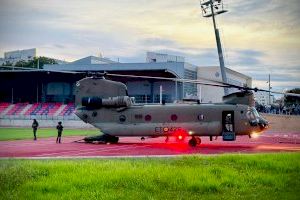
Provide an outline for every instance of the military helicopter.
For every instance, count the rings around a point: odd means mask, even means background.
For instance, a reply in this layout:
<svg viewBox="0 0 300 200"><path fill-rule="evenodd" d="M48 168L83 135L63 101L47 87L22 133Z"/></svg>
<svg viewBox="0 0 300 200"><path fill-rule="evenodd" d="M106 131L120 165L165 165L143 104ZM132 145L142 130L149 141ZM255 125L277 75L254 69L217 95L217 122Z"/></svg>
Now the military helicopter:
<svg viewBox="0 0 300 200"><path fill-rule="evenodd" d="M87 137L83 139L86 143L96 142L109 143L118 143L120 137L139 137L143 140L146 138L165 137L167 143L170 137L175 137L178 142L183 142L186 138L190 138L188 142L190 146L195 146L201 144L201 137L208 136L212 142L213 137L222 137L224 141L234 141L237 136L247 135L250 137L254 135L260 134L269 127L268 121L258 114L254 106L254 97L253 92L259 91L270 92L267 90L238 86L218 81L214 81L207 79L197 80L158 77L103 73L97 74L90 74L76 83L75 98L76 109L75 114L82 120L101 130L102 135ZM164 80L190 83L220 87L230 87L239 89L240 91L223 97L223 102L211 104L204 104L199 101L184 101L179 103L167 104L148 104L144 105L140 104L135 104L134 99L128 96L127 88L125 84L107 79L104 77L115 76L132 78L160 79ZM28 72L36 71L68 73L77 74L83 72L77 72L24 68L18 68L13 71L8 69L7 72L13 72L17 70ZM270 91L274 93L300 97L300 94L289 93L285 93Z"/></svg>
<svg viewBox="0 0 300 200"><path fill-rule="evenodd" d="M234 141L237 136L259 134L268 128L268 121L258 114L254 106L254 98L251 90L257 91L260 89L241 87L221 82L211 83L207 83L197 80L179 79L155 77L113 74L106 73L101 76L93 76L82 79L76 83L75 98L76 110L75 114L83 121L92 125L102 131L103 135L89 137L85 137L83 140L88 143L96 142L111 143L118 143L120 137L130 136L135 137L139 137L143 140L147 137L166 137L166 143L170 137L175 137L178 142L183 141L187 138L190 138L188 142L189 146L195 146L201 144L201 137L208 136L212 142L213 137L222 136L224 141ZM191 102L191 101L169 104L149 104L143 105L134 103L134 99L128 96L127 87L123 83L105 79L108 76L120 76L146 78L155 78L221 87L233 87L244 90L223 97L223 103L207 104L203 104L198 101Z"/></svg>

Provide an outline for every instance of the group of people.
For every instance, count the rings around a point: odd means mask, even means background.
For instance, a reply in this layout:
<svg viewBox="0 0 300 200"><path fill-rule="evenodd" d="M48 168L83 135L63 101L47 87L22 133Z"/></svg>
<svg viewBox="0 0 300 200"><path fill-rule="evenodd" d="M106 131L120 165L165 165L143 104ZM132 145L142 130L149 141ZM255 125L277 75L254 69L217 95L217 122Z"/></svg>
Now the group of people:
<svg viewBox="0 0 300 200"><path fill-rule="evenodd" d="M258 112L267 113L275 114L292 115L300 115L300 104L284 105L264 105L256 104L256 106L255 106Z"/></svg>
<svg viewBox="0 0 300 200"><path fill-rule="evenodd" d="M63 128L62 123L63 122L59 121L57 126L56 127L56 128L58 132L57 138L56 139L56 143L61 143L61 138L64 126ZM36 133L39 126L39 125L36 119L33 119L32 128L33 130L34 140L37 140Z"/></svg>

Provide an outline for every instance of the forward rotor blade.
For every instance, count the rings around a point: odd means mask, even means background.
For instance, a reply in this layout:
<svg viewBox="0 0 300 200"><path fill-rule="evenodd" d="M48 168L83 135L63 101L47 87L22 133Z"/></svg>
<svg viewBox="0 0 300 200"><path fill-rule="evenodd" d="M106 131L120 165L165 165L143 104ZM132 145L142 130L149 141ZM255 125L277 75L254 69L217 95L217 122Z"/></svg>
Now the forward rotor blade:
<svg viewBox="0 0 300 200"><path fill-rule="evenodd" d="M205 78L202 77L200 78L201 80L198 79L195 80L191 79L183 79L173 78L161 77L145 76L131 75L119 74L107 73L102 74L104 75L122 77L140 78L151 79L156 79L174 81L186 83L192 83L197 84L210 86L221 87L234 88L242 90L251 90L257 92L255 91L270 92L276 94L280 94L289 96L293 96L300 97L300 94L291 93L287 93L275 91L271 91L262 89L254 88L239 86L233 84L227 83L225 83L221 81L212 80ZM218 84L214 84L201 81L202 80L212 82L216 83Z"/></svg>
<svg viewBox="0 0 300 200"><path fill-rule="evenodd" d="M290 96L300 97L300 94L291 93L287 93L275 91L271 91L262 89L254 88L239 86L233 84L227 83L221 81L211 80L206 78L200 77L202 78L194 80L192 79L187 79L171 78L163 77L143 76L135 75L123 74L119 74L109 73L103 72L105 73L96 73L96 74L104 76L126 77L134 78L155 79L172 81L177 82L188 83L192 83L202 85L218 87L229 88L235 88L241 90L251 90L256 92L257 91L268 92L276 94L280 94ZM59 70L49 70L23 67L22 67L0 66L0 68L6 68L11 70L0 70L0 72L54 72L59 73L78 74L90 74L87 72L63 71ZM208 81L208 82L203 82L203 80ZM213 82L214 83L207 83L209 82Z"/></svg>
<svg viewBox="0 0 300 200"><path fill-rule="evenodd" d="M190 83L205 85L209 86L224 87L229 87L226 85L218 84L214 84L202 82L198 80L186 79L171 78L163 77L144 76L133 75L117 74L108 73L104 73L104 77L105 75L108 76L124 77L137 78L154 79L165 80L177 82Z"/></svg>
<svg viewBox="0 0 300 200"><path fill-rule="evenodd" d="M267 90L258 89L258 91L268 92L276 94L283 94L281 95L291 96L300 97L300 94L292 93L287 93L275 91L271 91Z"/></svg>

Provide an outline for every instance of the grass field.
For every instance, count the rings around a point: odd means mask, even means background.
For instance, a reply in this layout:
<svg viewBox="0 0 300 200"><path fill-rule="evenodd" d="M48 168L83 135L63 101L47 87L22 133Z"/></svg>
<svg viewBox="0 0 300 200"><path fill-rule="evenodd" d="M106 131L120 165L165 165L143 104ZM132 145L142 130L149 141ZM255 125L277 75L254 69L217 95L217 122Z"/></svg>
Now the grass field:
<svg viewBox="0 0 300 200"><path fill-rule="evenodd" d="M31 128L0 128L0 141L7 140L13 140L28 139L32 139L33 137L33 132ZM63 136L82 135L92 135L99 134L99 131L94 129L84 130L83 128L82 130L76 129L64 129L63 134ZM57 135L57 130L53 128L52 129L48 129L44 128L46 129L38 129L37 134L37 138L54 137L58 136Z"/></svg>
<svg viewBox="0 0 300 200"><path fill-rule="evenodd" d="M172 158L162 158L156 159L152 158L134 159L115 159L43 160L0 160L0 199L217 199L281 199L300 199L300 154L278 153L280 154L234 155L210 156L196 156Z"/></svg>

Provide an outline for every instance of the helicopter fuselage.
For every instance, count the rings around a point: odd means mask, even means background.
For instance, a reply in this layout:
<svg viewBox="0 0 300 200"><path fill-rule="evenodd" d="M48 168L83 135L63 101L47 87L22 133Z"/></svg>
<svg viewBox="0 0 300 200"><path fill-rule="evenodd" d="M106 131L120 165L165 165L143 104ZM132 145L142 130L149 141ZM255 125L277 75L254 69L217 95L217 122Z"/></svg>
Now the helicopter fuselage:
<svg viewBox="0 0 300 200"><path fill-rule="evenodd" d="M253 133L259 133L264 129L256 123L251 123L254 121L259 122L261 116L256 116L253 112L253 108L246 105L212 104L173 104L137 105L136 104L126 108L106 108L90 109L83 107L77 108L76 115L84 121L100 129L103 133L115 136L129 136L150 137L171 136L179 132L184 133L190 136L221 136L223 131L233 132L237 135L249 135Z"/></svg>

